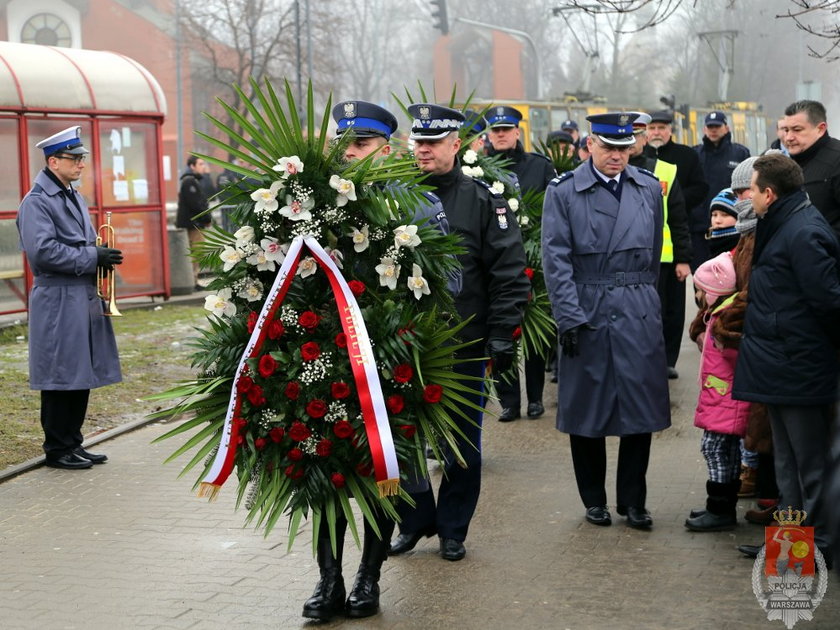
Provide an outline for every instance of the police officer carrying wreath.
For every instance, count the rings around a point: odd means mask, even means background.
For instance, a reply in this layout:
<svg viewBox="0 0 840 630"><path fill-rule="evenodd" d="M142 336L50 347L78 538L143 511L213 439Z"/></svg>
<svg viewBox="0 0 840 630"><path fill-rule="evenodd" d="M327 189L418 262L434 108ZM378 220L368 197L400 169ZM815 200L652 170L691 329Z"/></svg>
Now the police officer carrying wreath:
<svg viewBox="0 0 840 630"><path fill-rule="evenodd" d="M463 277L463 288L454 301L461 318L473 317L460 334L463 340L480 340L464 351L462 358L491 356L495 375L511 367L515 352L513 332L520 325L522 312L529 292L529 282L525 273L525 254L516 220L502 197L492 192L487 185L463 174L457 156L461 143L457 132L465 118L461 112L442 106L421 103L408 106L409 115L413 117L411 138L415 143L414 155L420 170L430 175L425 181L442 201L451 230L460 236L466 253L459 256ZM447 461L436 504L432 489L411 493L416 503L415 509L400 503L400 534L392 543L390 551L393 556L413 549L423 536L439 535L442 558L453 561L461 560L466 552L464 545L470 521L477 505L481 479L481 427L483 412L464 405L461 409L473 422L468 422L455 413L452 418L467 439L459 440L458 447L468 466L464 469L450 457ZM456 364L453 369L460 373L476 377L483 376L484 362L474 361ZM483 396L468 397L473 404L483 408Z"/></svg>
<svg viewBox="0 0 840 630"><path fill-rule="evenodd" d="M617 510L632 528L647 529L653 524L646 507L646 477L652 433L670 426L670 410L659 302L656 289L663 235L662 191L658 179L651 173L628 165L629 150L635 143L632 124L636 115L621 112L589 116L592 131L587 141L592 158L554 180L546 192L542 224L543 267L560 341L557 429L569 435L575 475L587 521L596 525L611 525L605 488L606 466L606 436L620 436L617 470Z"/></svg>
<svg viewBox="0 0 840 630"><path fill-rule="evenodd" d="M522 115L516 108L504 106L490 108L485 116L488 125L490 142L492 146L488 155L500 155L512 161L508 168L516 175L523 194L530 190L543 191L557 174L550 159L544 155L525 151L521 142L519 125ZM545 377L545 358L538 355L525 360L524 369L528 404L526 412L529 418L537 418L544 413L542 399ZM518 370L513 370L511 375L499 379L496 385L502 409L499 420L505 422L514 420L520 417L521 405L520 384Z"/></svg>
<svg viewBox="0 0 840 630"><path fill-rule="evenodd" d="M106 455L90 453L83 448L81 428L86 414L90 389L122 381L116 343L110 319L103 315L104 303L97 294L96 279L97 267L112 267L123 262L120 250L96 245L96 237L84 199L71 185L81 177L88 151L82 144L80 126L73 126L39 142L36 146L44 151L46 166L36 177L32 188L21 203L17 218L21 247L25 251L34 279L29 299L29 348L30 388L41 391L41 423L45 435L44 448L47 466L66 469L83 469L107 461Z"/></svg>

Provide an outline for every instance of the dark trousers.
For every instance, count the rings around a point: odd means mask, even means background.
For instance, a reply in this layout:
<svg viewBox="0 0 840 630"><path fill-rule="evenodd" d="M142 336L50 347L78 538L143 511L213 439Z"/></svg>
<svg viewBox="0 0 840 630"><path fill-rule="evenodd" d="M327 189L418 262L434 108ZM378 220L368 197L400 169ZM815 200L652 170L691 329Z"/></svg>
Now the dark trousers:
<svg viewBox="0 0 840 630"><path fill-rule="evenodd" d="M83 439L81 429L86 414L90 390L41 390L41 423L45 437L43 448L47 458L58 458L70 452L82 445Z"/></svg>
<svg viewBox="0 0 840 630"><path fill-rule="evenodd" d="M823 495L825 482L828 478L831 436L832 405L792 406L767 404L772 429L776 476L780 497L780 504L785 510L788 506L808 512L805 524L814 527L815 542L822 552L828 556L832 541L828 525L828 515Z"/></svg>
<svg viewBox="0 0 840 630"><path fill-rule="evenodd" d="M535 403L542 402L542 398L545 380L545 358L537 354L524 361L524 371L526 387L526 392L528 403ZM503 409L510 408L521 410L521 397L519 371L515 370L515 377L509 381L500 377L495 386Z"/></svg>
<svg viewBox="0 0 840 630"><path fill-rule="evenodd" d="M620 437L616 481L617 506L645 508L646 496L646 475L649 459L651 439L651 433L645 433L624 436ZM570 434L571 451L578 490L585 507L607 506L606 487L606 438L593 438Z"/></svg>
<svg viewBox="0 0 840 630"><path fill-rule="evenodd" d="M436 504L432 488L410 494L417 504L413 509L404 502L400 503L398 510L401 520L399 527L401 534L423 532L430 535L436 533L441 537L464 541L467 535L469 524L477 505L481 482L481 428L484 412L459 404L460 409L472 422L467 421L458 415L453 414L452 420L465 435L465 439L457 436L457 446L466 463L466 469L457 463L452 455L445 457L444 470ZM456 363L454 371L468 376L481 377L484 372L485 362ZM484 398L483 393L471 396L463 394L466 399L484 409ZM477 387L477 383L470 385Z"/></svg>
<svg viewBox="0 0 840 630"><path fill-rule="evenodd" d="M661 313L667 363L669 367L675 367L679 354L682 341L685 317L686 295L685 283L676 277L674 263L662 263L660 267L659 280L657 288L661 303Z"/></svg>

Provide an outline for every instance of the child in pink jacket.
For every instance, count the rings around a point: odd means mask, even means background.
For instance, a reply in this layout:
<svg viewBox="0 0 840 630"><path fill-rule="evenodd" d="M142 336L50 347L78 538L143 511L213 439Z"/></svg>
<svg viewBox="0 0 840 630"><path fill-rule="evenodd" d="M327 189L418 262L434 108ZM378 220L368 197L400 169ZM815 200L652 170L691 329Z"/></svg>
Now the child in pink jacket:
<svg viewBox="0 0 840 630"><path fill-rule="evenodd" d="M734 348L725 348L712 334L713 327L720 314L731 305L736 295L736 274L731 254L727 251L703 263L696 271L694 277L694 286L704 292L703 306L692 327L693 336L702 348L700 376L700 392L695 414L695 426L704 429L701 446L709 472L709 479L706 484L707 493L706 508L692 511L684 525L690 530L699 532L729 530L736 526L736 507L740 485L740 440L745 434L751 403L731 399L731 391L738 350Z"/></svg>

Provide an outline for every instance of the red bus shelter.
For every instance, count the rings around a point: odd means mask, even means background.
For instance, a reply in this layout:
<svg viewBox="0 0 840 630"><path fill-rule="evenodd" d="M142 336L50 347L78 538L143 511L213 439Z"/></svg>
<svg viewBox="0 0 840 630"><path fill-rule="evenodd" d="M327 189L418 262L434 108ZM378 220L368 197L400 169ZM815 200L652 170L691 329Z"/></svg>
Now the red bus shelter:
<svg viewBox="0 0 840 630"><path fill-rule="evenodd" d="M34 147L38 141L72 125L81 125L84 143L92 152L77 188L88 202L94 228L105 222L105 212L111 212L117 247L124 251L125 261L116 274L118 298L155 295L170 296L170 287L164 194L161 126L167 110L163 91L153 76L137 62L118 53L0 42L0 151L5 157L0 175L0 314L26 311L31 277L20 247L15 222L18 204L45 163L43 153Z"/></svg>

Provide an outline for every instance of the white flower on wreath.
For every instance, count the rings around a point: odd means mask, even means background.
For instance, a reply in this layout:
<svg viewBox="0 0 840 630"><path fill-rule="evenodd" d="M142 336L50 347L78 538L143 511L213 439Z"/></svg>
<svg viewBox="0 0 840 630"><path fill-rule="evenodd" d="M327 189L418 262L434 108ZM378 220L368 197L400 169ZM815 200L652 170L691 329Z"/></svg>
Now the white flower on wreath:
<svg viewBox="0 0 840 630"><path fill-rule="evenodd" d="M317 263L313 257L307 256L301 260L298 267L297 274L304 278L308 277L315 274L318 267Z"/></svg>
<svg viewBox="0 0 840 630"><path fill-rule="evenodd" d="M461 169L463 174L469 177L473 177L473 169L471 166L465 165L461 167Z"/></svg>
<svg viewBox="0 0 840 630"><path fill-rule="evenodd" d="M364 225L360 230L354 227L350 229L353 230L347 235L352 239L354 246L354 250L358 253L365 251L369 246L369 229L368 225Z"/></svg>
<svg viewBox="0 0 840 630"><path fill-rule="evenodd" d="M314 198L310 197L303 201L296 199L291 195L286 195L286 205L279 209L279 213L293 221L307 221L312 218L311 211L315 204Z"/></svg>
<svg viewBox="0 0 840 630"><path fill-rule="evenodd" d="M504 185L501 181L495 180L491 186L491 190L496 193L500 195L504 193L505 189Z"/></svg>
<svg viewBox="0 0 840 630"><path fill-rule="evenodd" d="M512 197L507 200L511 211L515 212L518 211L519 207L519 201L516 197Z"/></svg>
<svg viewBox="0 0 840 630"><path fill-rule="evenodd" d="M274 261L267 258L266 253L261 247L256 247L246 259L246 262L251 265L256 267L258 271L274 271L275 267Z"/></svg>
<svg viewBox="0 0 840 630"><path fill-rule="evenodd" d="M220 258L224 263L223 271L229 271L242 260L243 254L241 250L230 246L226 246L220 254Z"/></svg>
<svg viewBox="0 0 840 630"><path fill-rule="evenodd" d="M304 164L297 155L287 157L282 157L278 160L278 164L272 167L272 169L280 173L283 179L287 179L289 176L297 174L304 170Z"/></svg>
<svg viewBox="0 0 840 630"><path fill-rule="evenodd" d="M472 149L469 149L464 153L463 160L464 163L470 165L474 164L478 158L478 154Z"/></svg>
<svg viewBox="0 0 840 630"><path fill-rule="evenodd" d="M238 291L237 296L247 300L249 302L259 301L263 295L263 285L258 279L251 279Z"/></svg>
<svg viewBox="0 0 840 630"><path fill-rule="evenodd" d="M343 253L339 250L326 247L325 246L324 250L332 260L339 269L343 269Z"/></svg>
<svg viewBox="0 0 840 630"><path fill-rule="evenodd" d="M530 221L528 217L523 215L519 221L520 226L524 226L528 225Z"/></svg>
<svg viewBox="0 0 840 630"><path fill-rule="evenodd" d="M224 288L211 295L206 296L204 306L206 310L211 311L216 317L231 317L235 314L237 309L235 304L231 301L232 292L230 288Z"/></svg>
<svg viewBox="0 0 840 630"><path fill-rule="evenodd" d="M479 166L472 167L468 166L462 166L462 171L465 175L473 177L483 177L484 173L483 169Z"/></svg>
<svg viewBox="0 0 840 630"><path fill-rule="evenodd" d="M418 225L402 225L393 230L395 237L394 239L396 247L407 247L412 249L422 242L420 238L417 235Z"/></svg>
<svg viewBox="0 0 840 630"><path fill-rule="evenodd" d="M250 198L255 201L254 211L258 214L271 214L277 210L279 203L276 197L283 185L283 181L276 181L271 184L269 188L260 188L251 193Z"/></svg>
<svg viewBox="0 0 840 630"><path fill-rule="evenodd" d="M275 238L267 237L261 240L260 245L264 252L265 259L281 265L285 259L285 256L289 248L288 244L280 244ZM273 271L274 267L272 265L271 270Z"/></svg>
<svg viewBox="0 0 840 630"><path fill-rule="evenodd" d="M242 248L246 245L254 241L255 237L255 232L253 227L247 225L239 228L233 235L235 238L237 247Z"/></svg>
<svg viewBox="0 0 840 630"><path fill-rule="evenodd" d="M396 285L400 270L400 266L396 264L395 260L390 257L384 257L380 259L380 264L375 267L376 272L379 274L379 280L380 286L386 286L392 290L396 289Z"/></svg>
<svg viewBox="0 0 840 630"><path fill-rule="evenodd" d="M339 176L334 174L330 178L329 183L330 187L337 191L336 206L341 207L345 206L350 201L356 201L357 199L354 183L350 180L339 178Z"/></svg>
<svg viewBox="0 0 840 630"><path fill-rule="evenodd" d="M415 298L419 300L421 296L430 294L430 289L428 283L425 278L422 277L422 270L417 264L413 264L412 269L412 275L408 278L407 283L408 288L413 291Z"/></svg>

